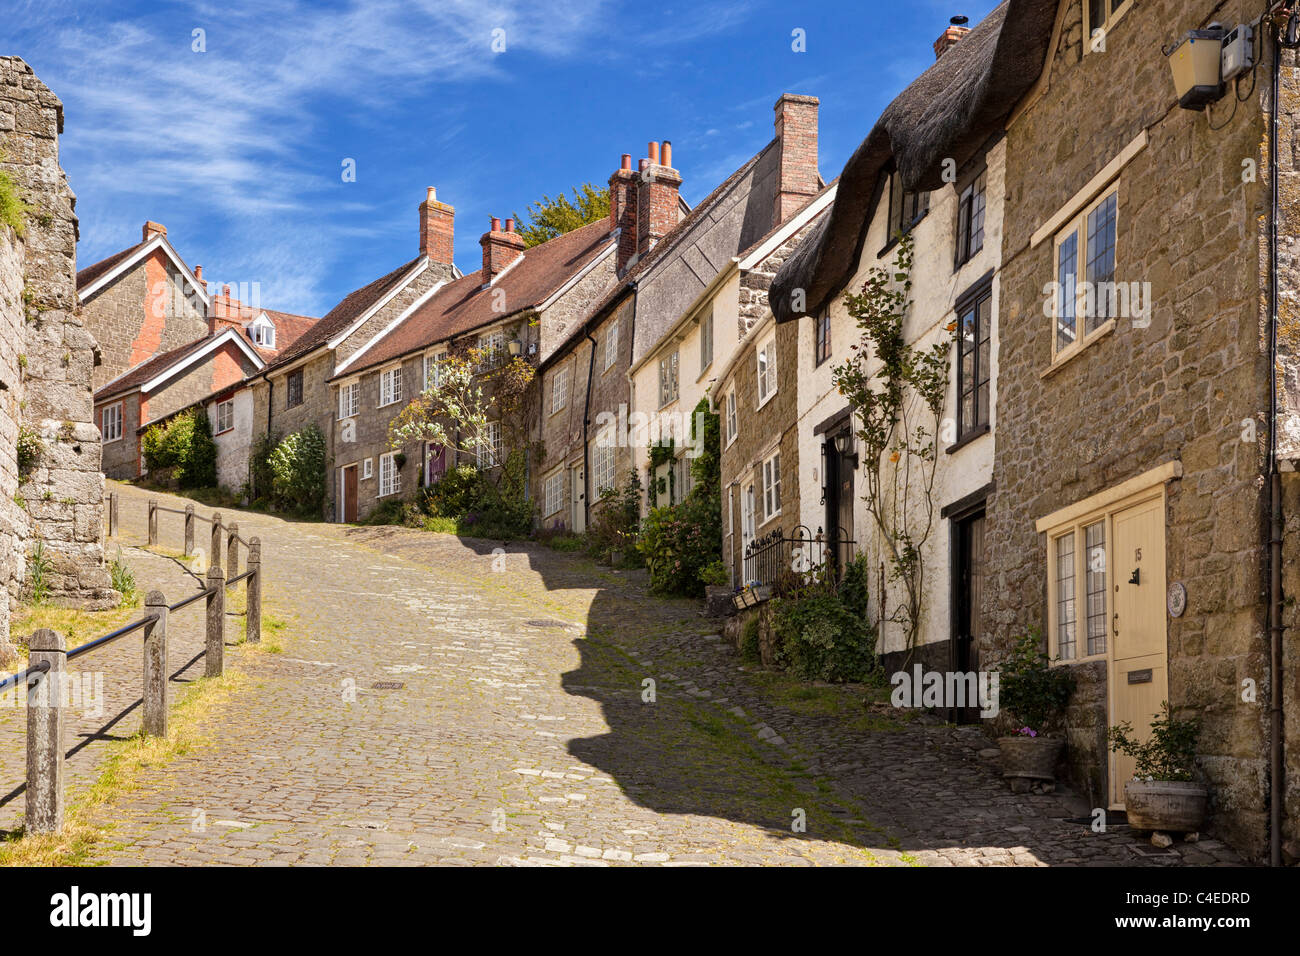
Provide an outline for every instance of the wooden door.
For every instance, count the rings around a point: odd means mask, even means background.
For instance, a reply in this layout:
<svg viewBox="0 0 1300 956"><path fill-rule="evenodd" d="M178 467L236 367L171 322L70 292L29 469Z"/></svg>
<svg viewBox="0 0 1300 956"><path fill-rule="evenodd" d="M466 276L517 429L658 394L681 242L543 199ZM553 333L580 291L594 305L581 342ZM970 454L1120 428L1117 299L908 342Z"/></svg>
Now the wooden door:
<svg viewBox="0 0 1300 956"><path fill-rule="evenodd" d="M358 519L358 467L354 464L343 468L343 519L345 523L355 523Z"/></svg>
<svg viewBox="0 0 1300 956"><path fill-rule="evenodd" d="M1111 560L1113 607L1109 681L1111 713L1110 726L1129 720L1138 739L1149 740L1151 719L1158 714L1168 695L1167 663L1168 659L1165 602L1166 578L1162 499L1152 500L1113 514L1113 545ZM1110 757L1111 808L1123 808L1124 785L1134 774L1134 759L1112 753Z"/></svg>
<svg viewBox="0 0 1300 956"><path fill-rule="evenodd" d="M571 468L571 508L572 516L571 529L576 533L580 534L585 532L586 519L585 498L585 471L582 465Z"/></svg>
<svg viewBox="0 0 1300 956"><path fill-rule="evenodd" d="M953 590L952 601L953 623L952 670L962 673L979 670L977 649L980 637L980 611L983 576L983 546L985 517L983 511L953 522ZM966 708L954 708L950 718L959 723L975 723L979 721L979 707L969 702Z"/></svg>

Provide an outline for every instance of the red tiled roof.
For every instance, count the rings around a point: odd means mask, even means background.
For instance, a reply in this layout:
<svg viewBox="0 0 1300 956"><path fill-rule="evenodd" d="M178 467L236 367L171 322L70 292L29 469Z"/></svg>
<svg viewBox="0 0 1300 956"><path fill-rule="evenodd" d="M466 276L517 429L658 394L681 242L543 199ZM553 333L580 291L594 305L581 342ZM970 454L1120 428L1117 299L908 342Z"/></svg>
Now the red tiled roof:
<svg viewBox="0 0 1300 956"><path fill-rule="evenodd" d="M484 288L481 270L451 282L444 286L360 358L357 367L347 369L348 376L539 305L613 244L613 239L608 220L602 219L528 249L508 270L501 273L490 288ZM493 307L499 300L497 289L504 291L507 312L496 311Z"/></svg>
<svg viewBox="0 0 1300 956"><path fill-rule="evenodd" d="M316 321L288 347L280 349L273 363L269 363L264 373L288 363L326 344L331 337L342 331L398 285L419 262L419 257L368 284L350 293L323 317Z"/></svg>
<svg viewBox="0 0 1300 956"><path fill-rule="evenodd" d="M90 284L138 251L145 243L141 242L84 268L77 272L76 281L78 289Z"/></svg>
<svg viewBox="0 0 1300 956"><path fill-rule="evenodd" d="M231 319L243 323L244 338L260 352L268 361L276 357L291 346L318 322L317 318L249 306L223 293L212 296L212 315L218 319ZM253 342L248 325L261 314L265 314L275 327L276 337L276 348L270 349L258 346Z"/></svg>
<svg viewBox="0 0 1300 956"><path fill-rule="evenodd" d="M170 351L159 354L141 363L114 380L104 385L94 396L94 401L99 402L107 398L133 391L167 369L193 355L211 342L215 335L210 334Z"/></svg>

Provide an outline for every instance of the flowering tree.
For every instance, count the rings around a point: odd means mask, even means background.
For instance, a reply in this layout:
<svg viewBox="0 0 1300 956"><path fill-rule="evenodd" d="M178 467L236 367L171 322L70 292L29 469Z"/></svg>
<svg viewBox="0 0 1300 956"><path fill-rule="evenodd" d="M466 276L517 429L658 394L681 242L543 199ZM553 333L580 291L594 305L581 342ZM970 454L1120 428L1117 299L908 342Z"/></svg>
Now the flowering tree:
<svg viewBox="0 0 1300 956"><path fill-rule="evenodd" d="M498 423L502 447L508 451L521 446L524 435L522 408L526 392L536 370L527 360L517 357L498 363L495 356L471 347L440 362L428 386L395 417L389 426L388 439L391 448L398 449L414 442L425 441L462 454L482 455L492 451L489 424Z"/></svg>
<svg viewBox="0 0 1300 956"><path fill-rule="evenodd" d="M920 630L925 582L924 547L934 527L936 510L933 492L938 458L938 441L948 382L949 337L943 336L929 347L908 345L903 326L910 304L913 239L906 234L899 241L894 268L872 267L859 294L845 293L845 304L861 332L861 342L852 346L849 359L832 369L837 390L848 399L860 424L856 433L863 446L863 469L867 480L864 498L891 567L891 579L902 582L905 598L889 618L903 627L909 652L915 647Z"/></svg>

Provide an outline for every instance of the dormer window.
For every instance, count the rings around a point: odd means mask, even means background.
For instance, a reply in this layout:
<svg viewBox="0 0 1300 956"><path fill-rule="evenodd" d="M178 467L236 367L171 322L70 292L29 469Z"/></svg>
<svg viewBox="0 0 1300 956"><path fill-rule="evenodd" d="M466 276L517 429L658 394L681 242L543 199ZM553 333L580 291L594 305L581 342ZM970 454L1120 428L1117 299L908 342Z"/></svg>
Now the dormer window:
<svg viewBox="0 0 1300 956"><path fill-rule="evenodd" d="M275 348L275 327L263 313L249 326L250 336L255 345L266 348Z"/></svg>

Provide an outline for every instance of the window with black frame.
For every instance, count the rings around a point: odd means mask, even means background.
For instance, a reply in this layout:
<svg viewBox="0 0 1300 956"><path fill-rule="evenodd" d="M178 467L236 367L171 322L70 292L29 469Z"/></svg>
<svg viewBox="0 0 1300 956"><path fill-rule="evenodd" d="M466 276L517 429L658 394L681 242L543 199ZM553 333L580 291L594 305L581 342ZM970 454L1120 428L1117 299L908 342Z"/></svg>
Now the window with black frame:
<svg viewBox="0 0 1300 956"><path fill-rule="evenodd" d="M898 235L908 233L919 220L925 216L929 206L929 193L903 190L900 174L896 171L890 175L889 184L890 211L889 222L889 239L891 243Z"/></svg>
<svg viewBox="0 0 1300 956"><path fill-rule="evenodd" d="M968 299L958 310L957 344L958 348L957 376L958 398L957 440L961 441L986 429L989 423L991 364L991 307L992 291L990 287Z"/></svg>
<svg viewBox="0 0 1300 956"><path fill-rule="evenodd" d="M956 265L960 266L967 262L982 249L984 240L984 227L986 200L986 174L982 172L963 189L959 195L957 237Z"/></svg>
<svg viewBox="0 0 1300 956"><path fill-rule="evenodd" d="M821 311L816 317L815 365L820 365L830 357L831 351L831 333L829 307Z"/></svg>

